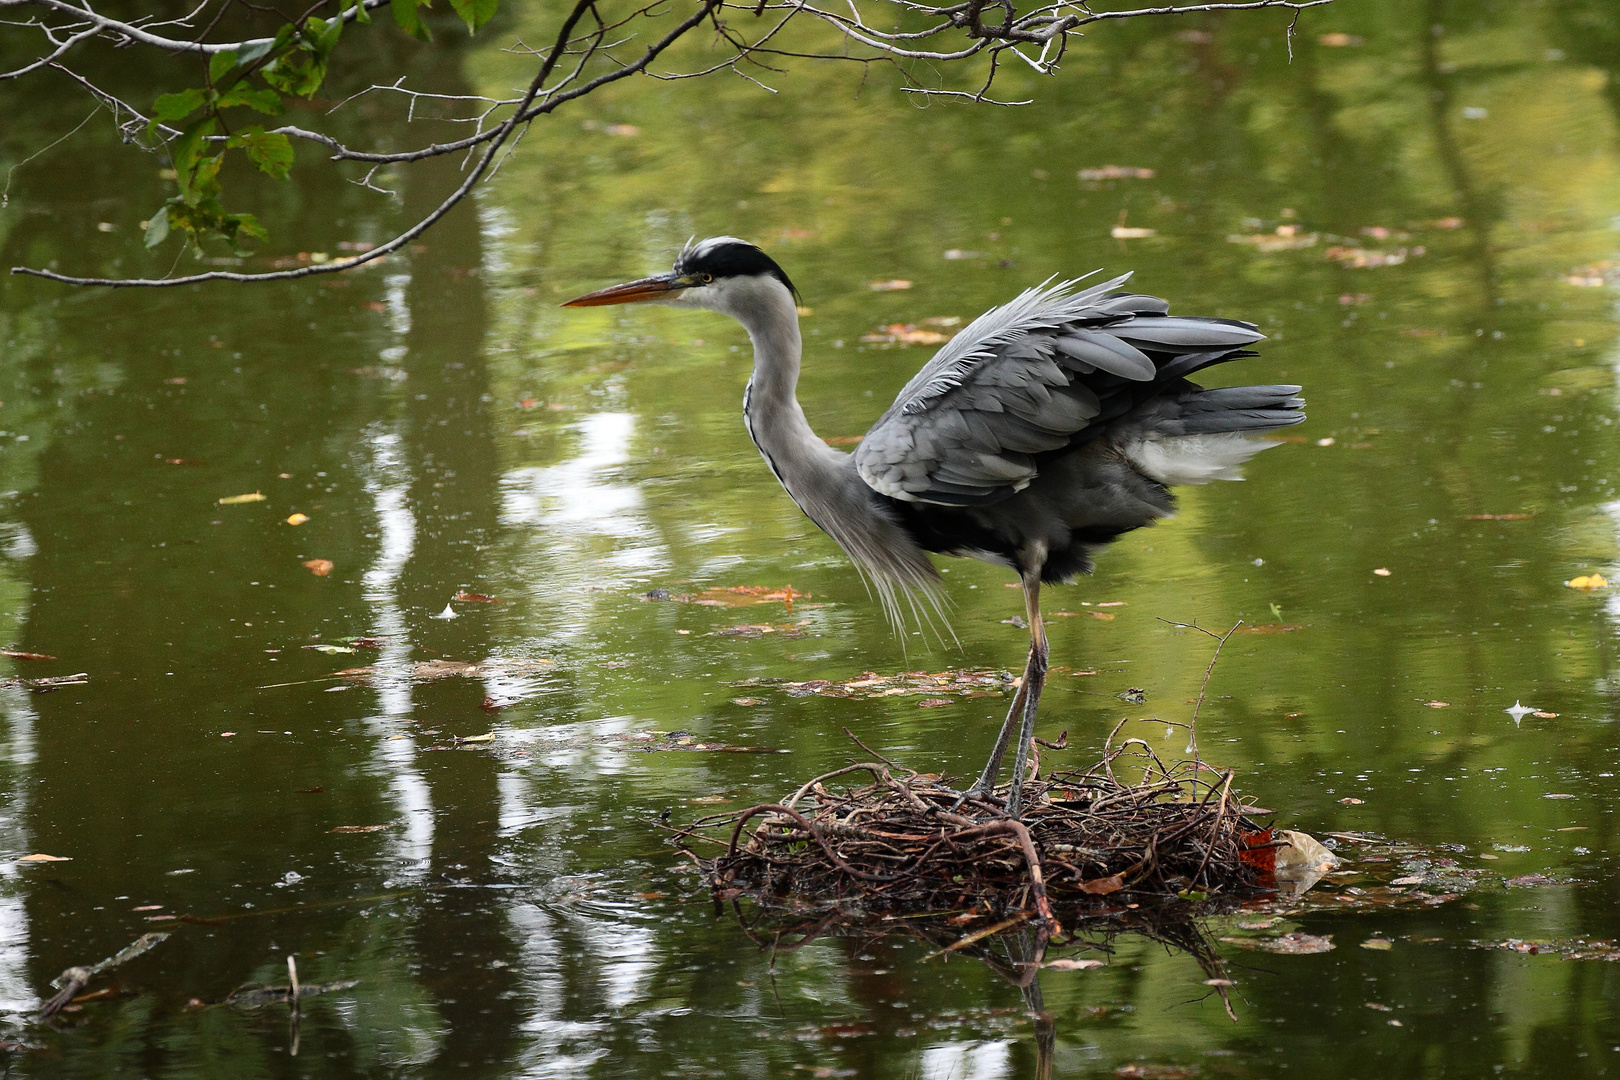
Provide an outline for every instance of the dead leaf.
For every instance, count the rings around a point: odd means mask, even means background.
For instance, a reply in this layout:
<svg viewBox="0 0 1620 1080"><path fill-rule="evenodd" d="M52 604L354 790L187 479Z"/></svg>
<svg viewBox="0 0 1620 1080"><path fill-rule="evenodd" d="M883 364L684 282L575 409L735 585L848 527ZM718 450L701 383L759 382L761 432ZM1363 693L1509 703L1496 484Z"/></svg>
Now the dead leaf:
<svg viewBox="0 0 1620 1080"><path fill-rule="evenodd" d="M43 863L71 861L71 857L63 857L40 853L36 853L19 858L17 861L21 863Z"/></svg>
<svg viewBox="0 0 1620 1080"><path fill-rule="evenodd" d="M452 599L459 602L492 603L502 603L500 599L494 596L462 590L458 590Z"/></svg>
<svg viewBox="0 0 1620 1080"><path fill-rule="evenodd" d="M1449 707L1449 702L1434 700L1425 703L1426 707L1438 709Z"/></svg>
<svg viewBox="0 0 1620 1080"><path fill-rule="evenodd" d="M298 526L310 520L308 515L301 513L295 513L286 518L286 523L293 526Z"/></svg>
<svg viewBox="0 0 1620 1080"><path fill-rule="evenodd" d="M218 505L235 505L265 501L267 497L260 492L256 491L252 493L220 498L216 501Z"/></svg>
<svg viewBox="0 0 1620 1080"><path fill-rule="evenodd" d="M1503 883L1508 887L1529 887L1556 884L1554 879L1542 874L1536 873L1508 879Z"/></svg>
<svg viewBox="0 0 1620 1080"><path fill-rule="evenodd" d="M1276 872L1280 878L1303 878L1313 874L1320 875L1337 868L1341 862L1334 853L1308 834L1291 830L1279 830L1276 836L1287 844L1277 849Z"/></svg>
<svg viewBox="0 0 1620 1080"><path fill-rule="evenodd" d="M1589 576L1583 575L1573 578L1566 582L1567 586L1574 589L1591 590L1607 587L1608 583L1600 574L1594 574Z"/></svg>
<svg viewBox="0 0 1620 1080"><path fill-rule="evenodd" d="M1542 796L1544 799L1563 800L1573 799L1578 797L1572 794L1556 793L1546 794Z"/></svg>
<svg viewBox="0 0 1620 1080"><path fill-rule="evenodd" d="M948 706L954 703L949 699L933 697L929 698L925 698L918 703L919 708L936 708Z"/></svg>
<svg viewBox="0 0 1620 1080"><path fill-rule="evenodd" d="M199 466L204 463L199 460L179 458L164 458L163 463L167 465L182 466Z"/></svg>
<svg viewBox="0 0 1620 1080"><path fill-rule="evenodd" d="M1364 804L1364 800L1353 797L1345 797L1337 801L1344 805L1360 805Z"/></svg>
<svg viewBox="0 0 1620 1080"><path fill-rule="evenodd" d="M1114 1069L1114 1076L1123 1080L1190 1080L1200 1075L1200 1070L1195 1066L1182 1067L1177 1066L1131 1063Z"/></svg>
<svg viewBox="0 0 1620 1080"><path fill-rule="evenodd" d="M1110 236L1115 239L1141 239L1153 237L1157 235L1156 229L1151 228L1131 227L1116 225L1110 231Z"/></svg>
<svg viewBox="0 0 1620 1080"><path fill-rule="evenodd" d="M330 829L328 833L343 834L352 834L369 833L388 830L399 827L393 824L380 824L378 825L344 826L338 826Z"/></svg>
<svg viewBox="0 0 1620 1080"><path fill-rule="evenodd" d="M731 699L732 704L744 707L751 707L759 705L763 703L763 699L752 697L740 697Z"/></svg>
<svg viewBox="0 0 1620 1080"><path fill-rule="evenodd" d="M1087 614L1094 618L1103 621L1114 621L1117 617L1116 613L1110 612L1092 611Z"/></svg>
<svg viewBox="0 0 1620 1080"><path fill-rule="evenodd" d="M1372 573L1377 576L1384 577L1388 577L1392 575L1392 571L1387 568L1380 567L1373 570Z"/></svg>
<svg viewBox="0 0 1620 1080"><path fill-rule="evenodd" d="M870 282L867 287L874 291L898 291L909 290L913 285L912 281L904 279L891 279Z"/></svg>
<svg viewBox="0 0 1620 1080"><path fill-rule="evenodd" d="M1116 874L1108 877L1082 882L1080 886L1081 891L1093 895L1108 895L1124 889L1124 882L1121 876Z"/></svg>
<svg viewBox="0 0 1620 1080"><path fill-rule="evenodd" d="M876 344L923 345L935 345L944 343L950 339L949 335L933 330L921 329L912 324L895 323L880 327L876 332L864 335L860 339L863 343Z"/></svg>
<svg viewBox="0 0 1620 1080"><path fill-rule="evenodd" d="M1390 939L1380 938L1370 938L1360 943L1361 947L1372 950L1381 951L1387 951L1392 949L1393 943Z"/></svg>
<svg viewBox="0 0 1620 1080"><path fill-rule="evenodd" d="M1153 179L1156 175L1155 169L1149 168L1119 166L1110 164L1099 167L1083 168L1078 171L1078 179L1085 181L1103 181L1119 179Z"/></svg>
<svg viewBox="0 0 1620 1080"><path fill-rule="evenodd" d="M30 652L7 649L0 649L0 655L16 659L35 661L54 661L58 659L56 656Z"/></svg>
<svg viewBox="0 0 1620 1080"><path fill-rule="evenodd" d="M304 561L302 565L317 577L328 577L336 566L331 560L319 558Z"/></svg>
<svg viewBox="0 0 1620 1080"><path fill-rule="evenodd" d="M1273 938L1238 938L1224 937L1219 940L1247 949L1271 952L1286 955L1308 955L1328 952L1335 948L1331 935L1319 936L1296 932Z"/></svg>
<svg viewBox="0 0 1620 1080"><path fill-rule="evenodd" d="M1539 718L1548 719L1556 718L1560 715L1554 712L1544 711L1537 711L1531 714Z"/></svg>
<svg viewBox="0 0 1620 1080"><path fill-rule="evenodd" d="M1103 961L1092 959L1081 959L1061 958L1041 964L1041 968L1064 971L1069 970L1090 970L1106 966Z"/></svg>

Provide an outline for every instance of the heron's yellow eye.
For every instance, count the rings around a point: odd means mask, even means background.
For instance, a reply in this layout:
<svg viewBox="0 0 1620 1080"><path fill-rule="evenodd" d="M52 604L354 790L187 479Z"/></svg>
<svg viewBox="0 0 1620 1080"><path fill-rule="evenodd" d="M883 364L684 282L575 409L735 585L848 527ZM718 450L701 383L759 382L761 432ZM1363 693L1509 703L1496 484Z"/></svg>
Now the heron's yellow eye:
<svg viewBox="0 0 1620 1080"><path fill-rule="evenodd" d="M712 283L714 279L713 275L708 273L703 273L699 275L701 281L706 284L708 283Z"/></svg>

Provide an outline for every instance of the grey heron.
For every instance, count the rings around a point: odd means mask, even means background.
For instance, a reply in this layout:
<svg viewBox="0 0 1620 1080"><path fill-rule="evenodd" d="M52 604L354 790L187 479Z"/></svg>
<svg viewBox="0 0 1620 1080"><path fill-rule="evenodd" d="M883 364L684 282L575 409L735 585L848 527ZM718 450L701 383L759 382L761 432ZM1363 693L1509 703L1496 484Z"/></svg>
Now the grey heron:
<svg viewBox="0 0 1620 1080"><path fill-rule="evenodd" d="M1203 389L1186 377L1212 365L1255 355L1244 347L1263 338L1254 324L1229 319L1172 317L1164 300L1119 290L1130 274L1082 288L1080 280L1048 281L981 315L953 337L908 383L851 454L834 449L813 432L794 394L803 356L794 285L781 267L756 245L730 236L688 243L669 272L588 293L566 303L572 307L648 302L720 312L742 323L753 344L754 366L743 400L744 422L766 463L801 510L842 548L872 586L892 624L902 625L901 599L942 613L941 580L927 553L972 557L1012 569L1021 579L1030 643L1024 674L984 770L962 797L991 800L1009 743L1019 731L1005 812L1017 819L1049 650L1040 608L1041 584L1067 582L1091 569L1091 552L1118 536L1172 514L1171 486L1240 478L1241 463L1271 443L1251 438L1304 420L1298 385L1272 385Z"/></svg>

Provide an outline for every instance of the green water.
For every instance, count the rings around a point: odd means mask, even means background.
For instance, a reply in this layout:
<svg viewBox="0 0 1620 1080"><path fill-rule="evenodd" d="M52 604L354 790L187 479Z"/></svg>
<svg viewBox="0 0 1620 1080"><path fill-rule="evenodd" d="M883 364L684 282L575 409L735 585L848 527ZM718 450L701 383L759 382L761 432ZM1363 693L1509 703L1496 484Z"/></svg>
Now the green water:
<svg viewBox="0 0 1620 1080"><path fill-rule="evenodd" d="M1053 678L1041 726L1083 764L1121 717L1187 719L1211 642L1169 622L1296 628L1231 638L1200 717L1202 750L1290 828L1367 832L1438 848L1485 876L1463 900L1418 910L1302 914L1287 927L1335 937L1331 953L1279 957L1217 944L1237 984L1231 1022L1188 954L1125 935L1104 969L1040 974L1056 1076L1108 1077L1131 1063L1242 1077L1590 1076L1620 1071L1620 966L1480 948L1510 938L1564 943L1620 936L1615 857L1619 602L1564 583L1595 572L1620 581L1620 458L1615 448L1620 209L1620 12L1605 2L1340 2L1304 17L1290 64L1281 13L1099 26L1052 80L1008 70L1004 92L1028 108L916 107L881 72L806 66L760 76L781 94L736 78L621 84L535 128L492 186L403 255L351 276L253 288L89 292L11 277L0 288L0 645L59 660L0 660L12 676L89 675L51 694L0 688L0 992L12 1071L30 1077L1026 1077L1037 1073L1037 1023L1019 990L983 964L906 938L828 938L774 958L722 915L653 823L772 800L857 753L840 728L920 768L970 773L991 744L1004 699L826 698L732 683L1021 665L1026 638L1003 570L947 560L956 644L892 635L845 560L778 489L739 422L750 354L741 328L712 315L651 308L558 309L568 295L662 268L690 234L756 238L793 275L807 305L804 410L825 437L859 436L930 351L861 343L884 325L972 315L1053 274L1127 270L1177 311L1254 319L1270 339L1226 379L1304 384L1311 421L1248 467L1249 482L1185 490L1178 518L1113 544L1089 581L1049 591L1054 664L1099 674ZM15 173L0 225L3 261L107 273L166 272L136 227L167 194L156 161L120 146L104 119ZM452 161L384 178L394 199L352 185L310 155L291 185L239 181L273 236L255 265L385 237L432 206L459 176ZM531 4L474 47L390 45L331 90L333 99L406 68L419 89L495 93L528 76L500 44L551 25L550 5ZM91 105L64 81L1 84L0 169L8 169L83 120ZM91 985L116 989L45 1026L29 1023L55 976L158 929L173 937ZM414 146L449 130L366 99L326 120L351 139ZM286 1008L217 1005L239 985L283 982L289 952L306 982L360 981L306 1003L295 1046ZM648 591L790 586L808 599L731 607L642 600ZM786 753L634 752L618 737L653 730ZM143 94L163 70L108 53L108 80ZM464 677L418 681L408 665L438 659L482 664ZM1142 723L1129 730L1174 753L1186 734ZM1152 177L1081 181L1080 169L1151 168ZM1507 889L1501 880L1536 872L1554 883ZM382 648L320 652L364 635ZM376 664L369 684L330 676Z"/></svg>

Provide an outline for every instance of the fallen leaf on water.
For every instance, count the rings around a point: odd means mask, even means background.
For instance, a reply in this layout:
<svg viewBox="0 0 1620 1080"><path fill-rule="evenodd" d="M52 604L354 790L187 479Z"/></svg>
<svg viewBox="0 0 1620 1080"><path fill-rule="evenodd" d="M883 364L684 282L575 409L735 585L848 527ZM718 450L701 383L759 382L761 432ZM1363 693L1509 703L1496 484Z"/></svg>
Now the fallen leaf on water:
<svg viewBox="0 0 1620 1080"><path fill-rule="evenodd" d="M328 654L352 654L358 651L354 647L325 644L316 644L301 646L302 649L316 651Z"/></svg>
<svg viewBox="0 0 1620 1080"><path fill-rule="evenodd" d="M1364 800L1352 797L1345 797L1337 801L1344 805L1360 805L1364 804Z"/></svg>
<svg viewBox="0 0 1620 1080"><path fill-rule="evenodd" d="M539 658L497 658L477 663L440 659L417 662L397 669L370 666L341 670L332 674L359 683L367 683L381 675L406 675L418 681L430 681L452 677L481 678L488 676L507 678L536 674L549 669L554 662Z"/></svg>
<svg viewBox="0 0 1620 1080"><path fill-rule="evenodd" d="M904 279L889 279L870 282L867 287L874 291L902 291L912 288L912 281Z"/></svg>
<svg viewBox="0 0 1620 1080"><path fill-rule="evenodd" d="M1078 179L1085 181L1102 181L1118 179L1153 179L1157 173L1151 168L1120 166L1110 164L1099 167L1083 168L1078 171Z"/></svg>
<svg viewBox="0 0 1620 1080"><path fill-rule="evenodd" d="M1373 569L1372 573L1377 576L1384 577L1388 577L1392 575L1392 571L1387 568L1381 568Z"/></svg>
<svg viewBox="0 0 1620 1080"><path fill-rule="evenodd" d="M1544 711L1537 711L1531 714L1539 718L1548 719L1556 718L1560 715L1554 712Z"/></svg>
<svg viewBox="0 0 1620 1080"><path fill-rule="evenodd" d="M36 853L21 857L17 861L21 863L41 863L71 861L71 857L63 857L40 853Z"/></svg>
<svg viewBox="0 0 1620 1080"><path fill-rule="evenodd" d="M793 624L738 624L713 631L713 636L726 636L748 638L757 638L770 634L781 633L786 638L795 638L807 636L803 628L809 624L809 620L802 620Z"/></svg>
<svg viewBox="0 0 1620 1080"><path fill-rule="evenodd" d="M1106 966L1103 961L1092 959L1078 959L1062 958L1041 964L1042 968L1053 970L1089 970Z"/></svg>
<svg viewBox="0 0 1620 1080"><path fill-rule="evenodd" d="M164 905L160 904L148 904L134 907L132 910L138 912L162 910Z"/></svg>
<svg viewBox="0 0 1620 1080"><path fill-rule="evenodd" d="M285 520L287 524L295 526L300 525L310 520L308 515L301 513L294 513Z"/></svg>
<svg viewBox="0 0 1620 1080"><path fill-rule="evenodd" d="M1117 614L1112 612L1093 611L1088 613L1093 618L1104 621L1112 621L1117 618Z"/></svg>
<svg viewBox="0 0 1620 1080"><path fill-rule="evenodd" d="M1403 887L1422 884L1424 880L1423 875L1409 875L1394 879L1389 883L1393 886L1399 886Z"/></svg>
<svg viewBox="0 0 1620 1080"><path fill-rule="evenodd" d="M462 590L458 590L452 599L459 602L494 603L502 602L499 598L489 595Z"/></svg>
<svg viewBox="0 0 1620 1080"><path fill-rule="evenodd" d="M1273 917L1262 920L1256 920L1242 921L1238 924L1241 928L1253 930L1259 930L1268 929L1279 924L1282 920L1277 917Z"/></svg>
<svg viewBox="0 0 1620 1080"><path fill-rule="evenodd" d="M1335 948L1331 935L1319 936L1296 932L1273 938L1240 938L1224 937L1219 940L1247 949L1264 951L1287 955L1306 955L1324 953Z"/></svg>
<svg viewBox="0 0 1620 1080"><path fill-rule="evenodd" d="M1124 888L1124 883L1121 876L1116 874L1108 877L1082 882L1080 886L1081 891L1093 895L1109 895Z"/></svg>
<svg viewBox="0 0 1620 1080"><path fill-rule="evenodd" d="M1590 590L1607 587L1608 583L1599 573L1591 575L1581 575L1571 579L1566 583L1568 587L1577 589Z"/></svg>
<svg viewBox="0 0 1620 1080"><path fill-rule="evenodd" d="M164 458L163 463L167 465L180 466L199 466L203 464L201 460L178 458Z"/></svg>
<svg viewBox="0 0 1620 1080"><path fill-rule="evenodd" d="M1240 627L1238 632L1251 634L1272 635L1290 633L1304 628L1297 624L1290 624L1274 623L1272 624L1262 624Z"/></svg>
<svg viewBox="0 0 1620 1080"><path fill-rule="evenodd" d="M1137 239L1150 238L1157 235L1156 229L1151 228L1131 227L1116 225L1110 231L1110 237L1117 239Z"/></svg>
<svg viewBox="0 0 1620 1080"><path fill-rule="evenodd" d="M185 385L188 381L186 377L182 376L177 376L164 379L164 383L168 385Z"/></svg>
<svg viewBox="0 0 1620 1080"><path fill-rule="evenodd" d="M1393 943L1391 940L1383 938L1370 938L1360 943L1363 948L1380 951L1387 951L1392 949Z"/></svg>
<svg viewBox="0 0 1620 1080"><path fill-rule="evenodd" d="M937 331L919 328L912 324L895 323L882 326L875 332L864 335L859 339L867 344L931 345L941 344L949 340L949 335Z"/></svg>
<svg viewBox="0 0 1620 1080"><path fill-rule="evenodd" d="M220 498L216 501L218 505L234 505L265 501L267 497L258 491L252 493Z"/></svg>
<svg viewBox="0 0 1620 1080"><path fill-rule="evenodd" d="M324 577L330 575L336 565L331 560L319 558L304 561L301 565L318 577Z"/></svg>
<svg viewBox="0 0 1620 1080"><path fill-rule="evenodd" d="M485 733L483 734L458 738L457 742L462 744L473 743L485 743L494 741L496 737L494 733Z"/></svg>
<svg viewBox="0 0 1620 1080"><path fill-rule="evenodd" d="M1556 884L1554 879L1542 874L1536 873L1508 879L1503 883L1508 887L1531 887L1545 885Z"/></svg>
<svg viewBox="0 0 1620 1080"><path fill-rule="evenodd" d="M35 661L53 661L59 659L55 656L44 654L8 649L0 649L0 655L17 659Z"/></svg>
<svg viewBox="0 0 1620 1080"><path fill-rule="evenodd" d="M763 703L763 699L752 697L740 697L731 699L732 704L744 707L750 707L759 705Z"/></svg>
<svg viewBox="0 0 1620 1080"><path fill-rule="evenodd" d="M1447 702L1436 700L1425 702L1426 707L1438 709L1449 707L1449 703Z"/></svg>
<svg viewBox="0 0 1620 1080"><path fill-rule="evenodd" d="M726 795L716 794L691 798L686 801L693 804L706 805L715 805L729 803L734 801L732 797Z"/></svg>
<svg viewBox="0 0 1620 1080"><path fill-rule="evenodd" d="M1324 257L1346 268L1357 269L1368 269L1399 265L1407 261L1408 257L1418 257L1426 253L1421 245L1410 249L1403 247L1388 251L1341 245L1335 245L1324 251Z"/></svg>
<svg viewBox="0 0 1620 1080"><path fill-rule="evenodd" d="M329 829L329 833L344 834L371 833L395 828L398 826L391 824L380 824L378 825L339 826Z"/></svg>
<svg viewBox="0 0 1620 1080"><path fill-rule="evenodd" d="M1107 608L1127 606L1127 602L1121 601L1114 601L1110 602L1098 602L1093 606L1100 608Z"/></svg>
<svg viewBox="0 0 1620 1080"><path fill-rule="evenodd" d="M1114 1076L1123 1080L1192 1080L1201 1074L1197 1066L1178 1066L1131 1063L1114 1069Z"/></svg>
<svg viewBox="0 0 1620 1080"><path fill-rule="evenodd" d="M1392 1011L1392 1007L1384 1004L1372 1002L1365 1002L1365 1007L1372 1010L1383 1012L1388 1012Z"/></svg>
<svg viewBox="0 0 1620 1080"><path fill-rule="evenodd" d="M1565 800L1577 798L1574 794L1552 793L1541 796L1545 799Z"/></svg>
<svg viewBox="0 0 1620 1080"><path fill-rule="evenodd" d="M932 697L922 699L918 704L918 708L937 708L951 705L953 702L949 699Z"/></svg>

